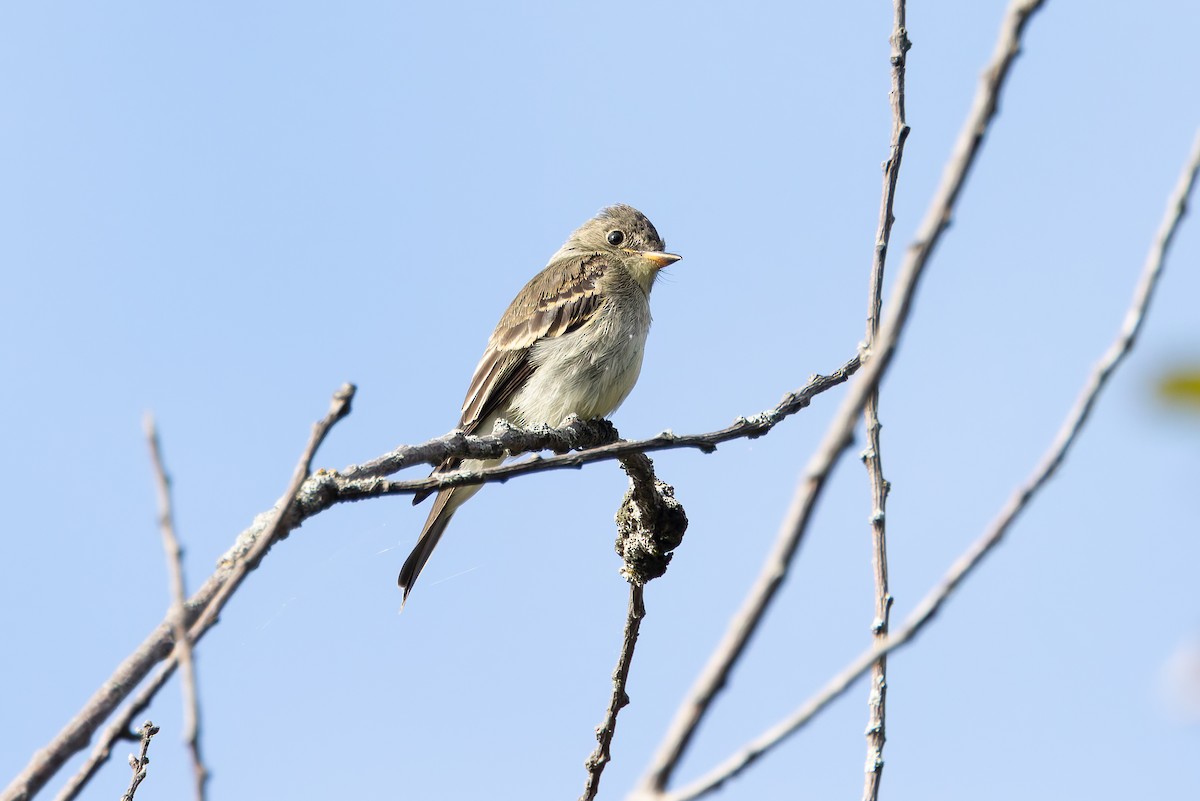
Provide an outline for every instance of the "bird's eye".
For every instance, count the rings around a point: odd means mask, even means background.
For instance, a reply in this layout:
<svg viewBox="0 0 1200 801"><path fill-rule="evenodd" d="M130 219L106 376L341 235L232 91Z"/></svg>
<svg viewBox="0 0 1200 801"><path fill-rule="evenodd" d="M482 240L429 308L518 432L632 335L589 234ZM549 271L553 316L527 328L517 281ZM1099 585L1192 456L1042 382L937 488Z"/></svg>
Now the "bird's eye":
<svg viewBox="0 0 1200 801"><path fill-rule="evenodd" d="M619 230L612 230L607 235L607 241L613 246L619 246L625 241L625 234Z"/></svg>

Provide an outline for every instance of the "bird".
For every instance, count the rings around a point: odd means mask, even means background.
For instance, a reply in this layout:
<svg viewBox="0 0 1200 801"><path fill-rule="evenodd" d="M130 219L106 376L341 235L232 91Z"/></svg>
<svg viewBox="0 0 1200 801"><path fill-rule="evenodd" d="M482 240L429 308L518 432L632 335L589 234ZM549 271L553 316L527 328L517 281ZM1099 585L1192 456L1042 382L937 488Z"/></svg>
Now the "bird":
<svg viewBox="0 0 1200 801"><path fill-rule="evenodd" d="M624 402L639 378L651 316L648 299L660 271L682 257L665 251L665 243L647 216L631 206L621 204L608 207L574 231L541 271L515 296L489 338L463 401L458 427L464 434L490 434L498 419L523 428L537 424L558 425L572 414L583 420L609 416ZM405 602L457 509L482 487L475 485L440 489L419 537L397 578ZM434 469L433 476L463 469L472 471L504 461L450 458ZM426 496L417 495L414 505Z"/></svg>

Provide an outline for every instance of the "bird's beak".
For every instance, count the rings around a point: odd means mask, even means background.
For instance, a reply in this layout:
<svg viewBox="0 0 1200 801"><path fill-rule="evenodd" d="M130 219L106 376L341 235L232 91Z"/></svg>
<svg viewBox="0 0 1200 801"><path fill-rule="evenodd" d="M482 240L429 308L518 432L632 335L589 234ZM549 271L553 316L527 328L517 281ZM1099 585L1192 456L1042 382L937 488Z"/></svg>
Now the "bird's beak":
<svg viewBox="0 0 1200 801"><path fill-rule="evenodd" d="M654 251L634 251L632 250L628 252L634 253L651 262L658 268L664 268L680 260L682 257L678 255L669 253Z"/></svg>

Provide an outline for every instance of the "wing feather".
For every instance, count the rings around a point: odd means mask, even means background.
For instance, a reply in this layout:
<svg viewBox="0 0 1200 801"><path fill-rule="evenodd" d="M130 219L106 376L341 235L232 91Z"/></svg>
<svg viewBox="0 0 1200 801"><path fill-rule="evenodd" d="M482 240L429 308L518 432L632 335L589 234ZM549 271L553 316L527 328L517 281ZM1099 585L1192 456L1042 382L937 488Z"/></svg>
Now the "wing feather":
<svg viewBox="0 0 1200 801"><path fill-rule="evenodd" d="M530 358L532 346L541 339L566 335L586 325L605 301L599 281L608 265L601 253L556 259L525 286L510 305L491 337L487 348L476 369L462 407L459 428L468 434L475 434L480 424L505 407L536 369ZM460 465L461 459L449 459L434 469L434 473L452 471ZM414 495L413 504L418 504L432 493L426 492Z"/></svg>
<svg viewBox="0 0 1200 801"><path fill-rule="evenodd" d="M472 434L481 421L506 406L516 392L524 385L535 369L529 358L532 347L538 340L566 335L587 324L604 301L599 282L608 264L600 253L584 257L556 260L526 285L510 305L491 337L487 348L475 372L462 407L459 427Z"/></svg>

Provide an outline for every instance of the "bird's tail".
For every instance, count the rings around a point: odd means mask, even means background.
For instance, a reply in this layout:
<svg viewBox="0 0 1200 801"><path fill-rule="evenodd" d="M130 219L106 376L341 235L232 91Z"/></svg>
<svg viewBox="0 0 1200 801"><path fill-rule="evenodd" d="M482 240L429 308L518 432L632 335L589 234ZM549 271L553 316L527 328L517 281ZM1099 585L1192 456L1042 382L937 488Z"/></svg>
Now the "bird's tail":
<svg viewBox="0 0 1200 801"><path fill-rule="evenodd" d="M437 545L456 510L480 488L476 485L443 490L438 493L424 527L416 544L402 567L398 577L398 583L403 592L402 606L406 602L414 584Z"/></svg>

